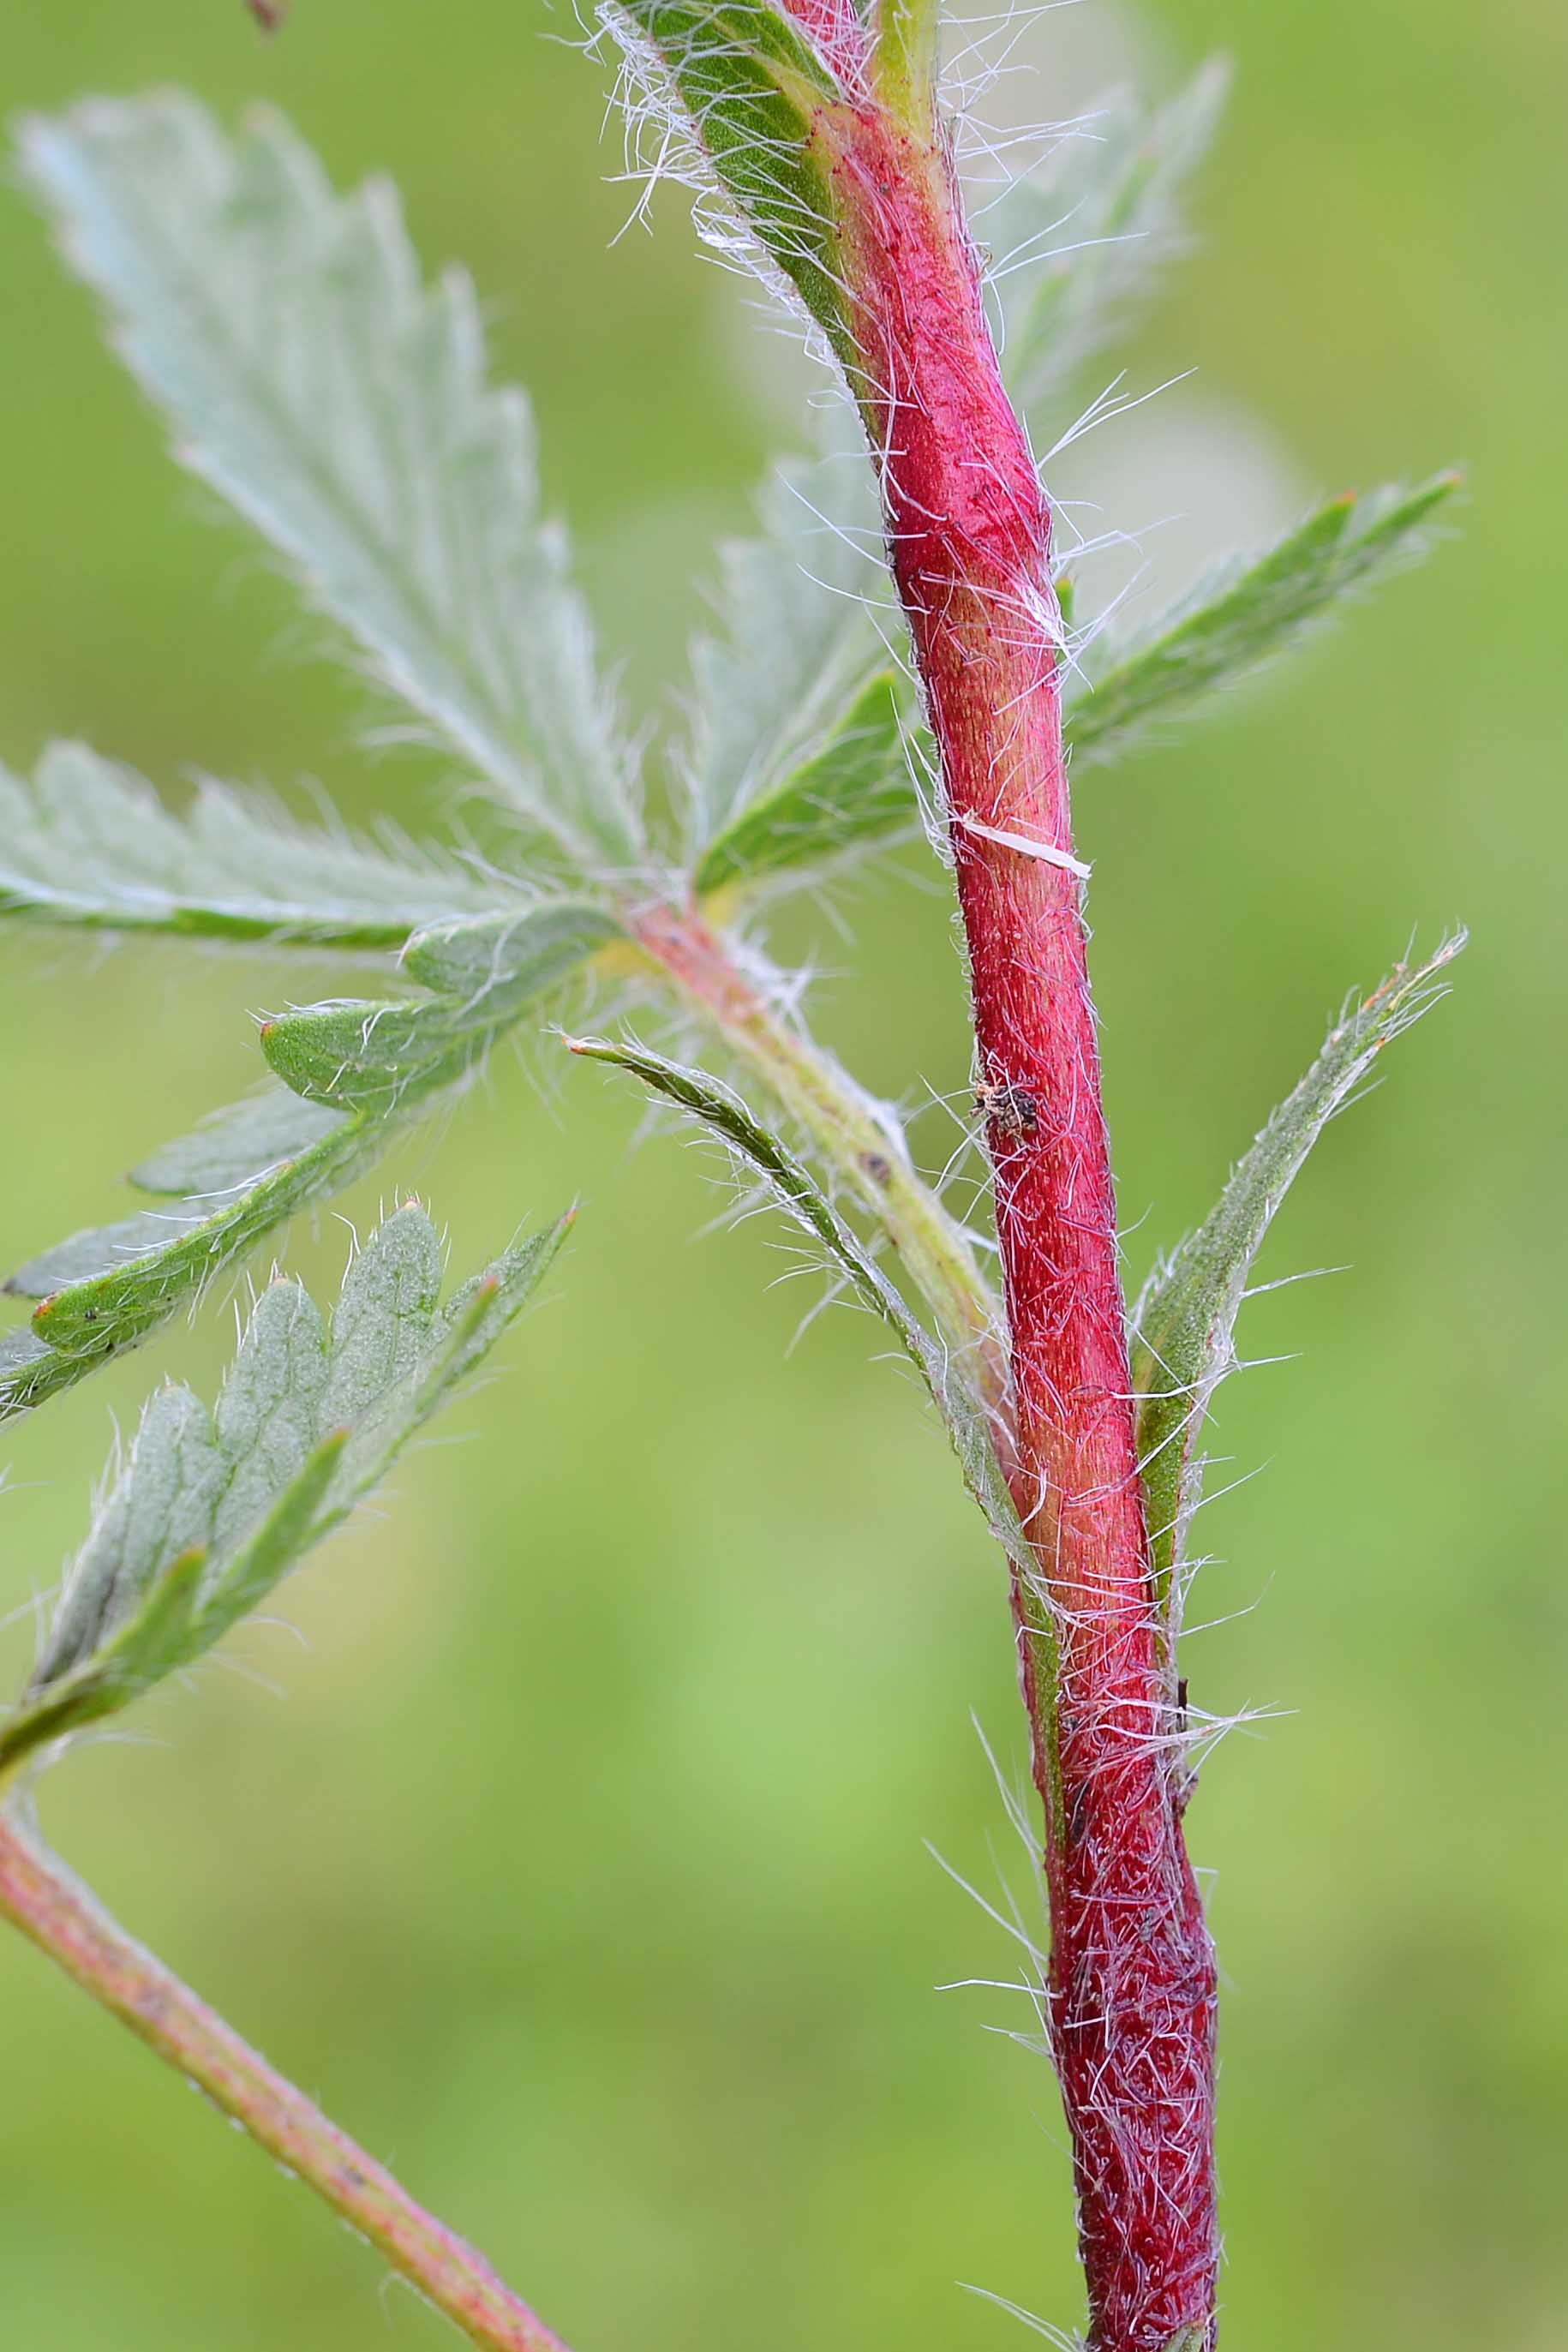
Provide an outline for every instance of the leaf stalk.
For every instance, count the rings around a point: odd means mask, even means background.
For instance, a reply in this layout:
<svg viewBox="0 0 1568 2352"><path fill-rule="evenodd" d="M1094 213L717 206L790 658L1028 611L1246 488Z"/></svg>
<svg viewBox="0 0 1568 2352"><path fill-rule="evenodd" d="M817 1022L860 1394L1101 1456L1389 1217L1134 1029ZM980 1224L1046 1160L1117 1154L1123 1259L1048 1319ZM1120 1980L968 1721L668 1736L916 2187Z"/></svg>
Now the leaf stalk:
<svg viewBox="0 0 1568 2352"><path fill-rule="evenodd" d="M714 1028L736 1057L753 1069L809 1138L827 1166L886 1235L910 1284L928 1303L943 1340L991 1418L1001 1449L1010 1448L1007 1361L996 1298L976 1262L969 1237L910 1166L901 1135L828 1055L779 1013L742 969L730 943L694 912L660 907L634 919L637 945L678 996Z"/></svg>

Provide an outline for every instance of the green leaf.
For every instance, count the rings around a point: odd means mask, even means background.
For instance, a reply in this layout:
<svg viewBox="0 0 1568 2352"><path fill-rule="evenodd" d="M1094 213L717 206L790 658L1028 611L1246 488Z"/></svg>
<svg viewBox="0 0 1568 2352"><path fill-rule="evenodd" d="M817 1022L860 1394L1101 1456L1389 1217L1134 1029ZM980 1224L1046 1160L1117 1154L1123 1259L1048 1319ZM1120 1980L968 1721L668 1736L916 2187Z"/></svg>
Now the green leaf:
<svg viewBox="0 0 1568 2352"><path fill-rule="evenodd" d="M329 1112L294 1098L293 1129L278 1094L236 1107L153 1157L142 1172L156 1180L153 1190L174 1192L186 1168L201 1189L179 1199L176 1207L80 1234L28 1262L4 1286L14 1294L41 1298L28 1335L14 1334L0 1353L0 1422L29 1410L143 1339L204 1285L300 1209L348 1184L379 1158L395 1130L388 1121Z"/></svg>
<svg viewBox="0 0 1568 2352"><path fill-rule="evenodd" d="M25 1262L7 1277L5 1287L11 1295L47 1300L62 1291L128 1267L158 1255L204 1223L202 1213L155 1212L146 1211L107 1225L79 1232Z"/></svg>
<svg viewBox="0 0 1568 2352"><path fill-rule="evenodd" d="M716 604L724 629L698 640L692 654L695 723L685 775L692 807L694 882L699 893L798 885L846 857L918 826L920 814L905 738L920 729L913 696L872 618L873 604L891 602L881 527L858 431L837 411L821 430L822 454L815 460L787 460L775 469L758 501L759 533L723 546Z"/></svg>
<svg viewBox="0 0 1568 2352"><path fill-rule="evenodd" d="M588 902L542 900L515 915L434 928L409 941L405 967L442 992L424 1000L331 1001L265 1023L260 1040L268 1064L292 1089L312 1100L378 1118L407 1114L434 1090L458 1083L484 1060L499 1037L546 991L602 948L625 936L620 925L600 907Z"/></svg>
<svg viewBox="0 0 1568 2352"><path fill-rule="evenodd" d="M219 1559L231 1549L239 1532L252 1526L274 1496L306 1467L316 1440L331 1372L326 1329L314 1303L298 1282L275 1281L261 1294L218 1398L214 1421L225 1481L207 1534Z"/></svg>
<svg viewBox="0 0 1568 2352"><path fill-rule="evenodd" d="M440 1307L440 1243L425 1212L407 1206L385 1223L351 1265L330 1329L298 1283L275 1282L258 1300L213 1415L184 1390L164 1389L149 1402L132 1449L69 1572L47 1642L20 1705L0 1726L0 1775L41 1746L118 1710L164 1676L195 1662L257 1606L379 1480L403 1444L470 1374L521 1307L554 1255L572 1221L568 1216L517 1245Z"/></svg>
<svg viewBox="0 0 1568 2352"><path fill-rule="evenodd" d="M1152 1276L1133 1312L1132 1379L1138 1399L1138 1446L1158 1590L1178 1601L1187 1528L1201 1496L1203 1464L1195 1450L1216 1386L1235 1364L1233 1334L1252 1265L1285 1194L1327 1122L1364 1079L1381 1050L1447 992L1439 977L1466 943L1462 932L1446 941L1431 960L1415 971L1401 963L1366 1000L1348 1006L1303 1079L1270 1118L1237 1168L1213 1213Z"/></svg>
<svg viewBox="0 0 1568 2352"><path fill-rule="evenodd" d="M609 914L588 901L538 899L510 914L432 926L410 940L404 961L412 973L447 984L448 992L420 1001L329 1003L265 1024L262 1050L287 1085L226 1110L143 1162L132 1180L173 1204L72 1236L19 1267L4 1287L40 1301L29 1332L0 1340L0 1422L39 1404L149 1334L206 1282L299 1211L351 1183L385 1151L402 1123L428 1112L439 1093L461 1082L544 990L624 933Z"/></svg>
<svg viewBox="0 0 1568 2352"><path fill-rule="evenodd" d="M903 734L912 699L898 673L883 670L862 689L822 743L772 786L747 803L710 844L693 877L699 894L795 881L920 825L920 810Z"/></svg>
<svg viewBox="0 0 1568 2352"><path fill-rule="evenodd" d="M141 1191L156 1194L214 1197L253 1182L258 1174L297 1156L342 1126L342 1115L321 1106L306 1103L287 1088L270 1084L254 1097L207 1116L194 1131L155 1151L132 1171L130 1181Z"/></svg>
<svg viewBox="0 0 1568 2352"><path fill-rule="evenodd" d="M164 1575L149 1591L142 1606L106 1648L98 1678L100 1691L81 1719L98 1719L118 1709L164 1676L182 1668L195 1654L192 1633L207 1563L205 1550L196 1547L176 1559ZM81 1679L89 1690L94 1675L90 1661Z"/></svg>
<svg viewBox="0 0 1568 2352"><path fill-rule="evenodd" d="M109 303L118 350L172 425L177 455L272 541L314 602L353 635L379 677L573 865L638 856L630 758L594 667L589 625L567 579L563 539L540 519L531 421L521 394L488 388L479 306L470 282L456 271L425 286L391 187L378 180L346 199L335 196L315 156L277 116L258 112L233 140L190 98L167 93L134 101L95 101L22 126L23 170L57 223L68 258Z"/></svg>
<svg viewBox="0 0 1568 2352"><path fill-rule="evenodd" d="M891 599L872 478L858 428L837 408L821 425L822 455L780 462L757 499L757 533L722 544L714 602L722 630L699 638L691 652L696 721L688 777L703 839L778 783L838 720L889 658L863 598Z"/></svg>
<svg viewBox="0 0 1568 2352"><path fill-rule="evenodd" d="M346 1508L332 1509L330 1500L346 1448L348 1433L342 1429L324 1435L290 1478L277 1490L249 1536L228 1553L205 1563L200 1597L178 1655L162 1650L156 1664L160 1675L192 1663L269 1597L282 1580L346 1515ZM152 1678L147 1676L125 1696L138 1696Z"/></svg>
<svg viewBox="0 0 1568 2352"><path fill-rule="evenodd" d="M156 1393L145 1410L127 1464L74 1565L37 1671L39 1682L53 1681L99 1649L135 1614L146 1591L184 1554L205 1548L224 1470L209 1412L188 1389L169 1384Z"/></svg>
<svg viewBox="0 0 1568 2352"><path fill-rule="evenodd" d="M0 768L0 913L84 928L356 950L402 947L411 932L443 917L471 915L495 904L495 891L402 844L395 856L337 831L300 826L268 804L205 781L184 818L173 816L142 778L78 743L56 743L45 753L30 787Z"/></svg>
<svg viewBox="0 0 1568 2352"><path fill-rule="evenodd" d="M845 94L816 50L782 11L752 0L612 0L602 19L623 44L631 89L628 107L634 124L646 120L652 125L650 171L687 170L721 198L718 213L698 211L699 227L710 242L732 255L738 234L783 275L847 368L854 369L858 356L840 264L831 181L813 140L814 119L822 106L844 101ZM697 145L693 157L678 152L683 137ZM669 104L671 83L680 108Z"/></svg>
<svg viewBox="0 0 1568 2352"><path fill-rule="evenodd" d="M1060 422L1052 404L1092 355L1121 331L1136 299L1154 282L1181 239L1178 199L1184 184L1210 144L1225 100L1229 73L1222 60L1210 60L1172 103L1152 114L1121 93L1061 139L1047 164L975 213L974 226L993 258L992 285L1001 320L1000 341L1008 385L1044 447L1055 440Z"/></svg>
<svg viewBox="0 0 1568 2352"><path fill-rule="evenodd" d="M1152 723L1181 715L1207 691L1243 677L1328 614L1338 602L1421 552L1425 525L1460 486L1460 478L1448 472L1409 490L1386 488L1367 498L1348 494L1327 504L1261 556L1211 572L1173 607L1137 633L1106 641L1097 684L1068 705L1067 728L1076 764L1098 762L1120 754Z"/></svg>
<svg viewBox="0 0 1568 2352"><path fill-rule="evenodd" d="M99 1649L57 1677L33 1685L9 1719L0 1719L0 1780L44 1746L116 1713L160 1679L186 1664L191 1655L191 1632L205 1566L205 1552L195 1549L180 1556L148 1591L129 1621Z"/></svg>
<svg viewBox="0 0 1568 2352"><path fill-rule="evenodd" d="M356 1417L349 1434L334 1497L341 1502L369 1489L382 1476L408 1433L431 1418L474 1371L523 1306L558 1251L576 1215L573 1209L552 1224L513 1246L481 1274L468 1278L433 1322L428 1341L394 1387Z"/></svg>
<svg viewBox="0 0 1568 2352"><path fill-rule="evenodd" d="M351 1265L331 1321L331 1366L321 1409L328 1425L349 1424L363 1417L375 1400L411 1371L427 1349L440 1300L443 1269L440 1242L428 1217L417 1207L409 1204L385 1223Z"/></svg>
<svg viewBox="0 0 1568 2352"><path fill-rule="evenodd" d="M458 995L470 1004L502 994L522 1003L548 990L600 950L626 938L624 928L604 907L591 900L542 899L517 911L433 925L411 938L402 956L403 968L414 978L433 991Z"/></svg>
<svg viewBox="0 0 1568 2352"><path fill-rule="evenodd" d="M54 1351L27 1330L14 1330L0 1337L0 1420L22 1406L11 1402L12 1398L19 1398L36 1382L44 1382Z"/></svg>
<svg viewBox="0 0 1568 2352"><path fill-rule="evenodd" d="M331 1001L268 1021L260 1031L262 1049L269 1065L289 1086L313 1102L337 1107L376 1121L414 1111L432 1092L460 1080L482 1060L505 1021L473 1017L458 999Z"/></svg>
<svg viewBox="0 0 1568 2352"><path fill-rule="evenodd" d="M821 1244L854 1295L889 1324L920 1372L944 1423L964 1477L997 1539L1033 1586L1039 1573L996 1456L984 1411L967 1382L911 1313L900 1293L782 1139L761 1124L736 1093L709 1074L673 1063L637 1045L590 1038L567 1040L573 1053L624 1069L714 1133L740 1163L761 1175L776 1202L796 1223Z"/></svg>

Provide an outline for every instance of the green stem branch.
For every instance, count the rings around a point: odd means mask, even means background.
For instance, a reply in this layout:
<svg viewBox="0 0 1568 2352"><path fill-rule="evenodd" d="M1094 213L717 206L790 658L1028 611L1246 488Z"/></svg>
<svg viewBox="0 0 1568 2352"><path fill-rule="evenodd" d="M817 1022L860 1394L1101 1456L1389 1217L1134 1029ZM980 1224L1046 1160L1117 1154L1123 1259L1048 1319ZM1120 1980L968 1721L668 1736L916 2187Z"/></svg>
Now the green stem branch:
<svg viewBox="0 0 1568 2352"><path fill-rule="evenodd" d="M866 1210L891 1244L909 1282L928 1305L940 1333L991 1416L1002 1453L1008 1448L1008 1369L997 1299L976 1262L969 1237L910 1164L902 1143L861 1089L798 1026L784 1020L742 970L727 940L697 916L661 908L637 919L637 943L679 997L717 1030L731 1052L754 1070L806 1134L826 1165Z"/></svg>
<svg viewBox="0 0 1568 2352"><path fill-rule="evenodd" d="M934 121L939 22L939 0L879 0L879 30L876 50L875 75L879 94L895 118L916 138L929 140Z"/></svg>

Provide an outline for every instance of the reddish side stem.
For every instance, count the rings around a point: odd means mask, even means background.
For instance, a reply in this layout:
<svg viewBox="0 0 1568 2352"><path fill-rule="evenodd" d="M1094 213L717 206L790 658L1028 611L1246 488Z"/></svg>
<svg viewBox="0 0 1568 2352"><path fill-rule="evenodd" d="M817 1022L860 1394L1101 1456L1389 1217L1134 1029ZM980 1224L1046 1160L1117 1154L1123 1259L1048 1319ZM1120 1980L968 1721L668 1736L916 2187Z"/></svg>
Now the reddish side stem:
<svg viewBox="0 0 1568 2352"><path fill-rule="evenodd" d="M13 1817L0 1813L0 1915L7 1917L82 1988L205 2093L288 2169L307 2182L407 2281L477 2345L494 2352L567 2352L563 2341L508 2287L477 2250L417 2205L392 2175L349 2137L180 1980L121 1929L51 1854L21 1830Z"/></svg>
<svg viewBox="0 0 1568 2352"><path fill-rule="evenodd" d="M859 97L868 94L869 46L866 27L855 0L783 0L783 11L800 26L844 87Z"/></svg>
<svg viewBox="0 0 1568 2352"><path fill-rule="evenodd" d="M1072 2138L1095 2352L1162 2352L1177 2340L1211 2344L1217 2252L1213 2157L1214 1959L1183 1838L1174 1711L1160 1652L1137 1462L1114 1202L1078 877L1058 864L989 837L1000 832L1059 856L1072 850L1058 680L1061 627L1048 564L1050 517L1024 432L1005 394L949 160L871 110L832 109L818 124L834 172L864 375L856 389L880 467L890 552L942 761L964 929L1010 1326L1019 1501L1057 1625L1057 1690L1039 1687L1038 1595L1015 1591L1037 1783L1047 1807L1053 2041Z"/></svg>

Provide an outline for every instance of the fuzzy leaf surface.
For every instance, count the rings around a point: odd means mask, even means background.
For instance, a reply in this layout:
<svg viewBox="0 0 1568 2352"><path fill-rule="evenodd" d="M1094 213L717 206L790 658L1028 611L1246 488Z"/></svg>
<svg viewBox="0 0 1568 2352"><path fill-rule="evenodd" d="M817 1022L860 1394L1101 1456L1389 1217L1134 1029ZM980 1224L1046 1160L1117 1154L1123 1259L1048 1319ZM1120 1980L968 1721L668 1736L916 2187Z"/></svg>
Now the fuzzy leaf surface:
<svg viewBox="0 0 1568 2352"><path fill-rule="evenodd" d="M118 350L172 425L178 455L279 548L312 601L354 636L378 677L572 865L634 858L639 845L628 759L594 664L585 612L568 583L563 539L540 519L531 425L521 394L488 386L479 305L470 281L455 271L425 285L391 187L380 180L340 199L313 153L277 115L258 111L233 139L192 99L167 93L134 101L97 100L22 127L24 173L57 223L68 258L108 303Z"/></svg>
<svg viewBox="0 0 1568 2352"><path fill-rule="evenodd" d="M395 855L337 831L300 826L261 800L205 782L184 817L172 815L142 777L81 744L61 742L47 749L30 785L0 769L0 914L96 929L161 932L215 940L304 942L315 948L398 949L415 929L440 919L475 914L494 904L495 891L405 845Z"/></svg>
<svg viewBox="0 0 1568 2352"><path fill-rule="evenodd" d="M409 942L405 966L437 992L424 999L331 1001L285 1014L265 1024L260 1037L266 1059L291 1089L315 1102L378 1119L409 1113L435 1091L457 1083L484 1061L495 1043L542 993L624 933L612 917L592 902L543 901L518 915L437 927Z"/></svg>
<svg viewBox="0 0 1568 2352"><path fill-rule="evenodd" d="M269 1066L289 1087L310 1101L379 1123L395 1115L410 1115L433 1093L463 1078L480 1063L510 1015L484 1018L454 997L427 1000L331 1000L268 1020L261 1030L261 1045Z"/></svg>
<svg viewBox="0 0 1568 2352"><path fill-rule="evenodd" d="M1430 519L1459 487L1459 477L1444 473L1412 489L1388 488L1369 496L1346 495L1327 503L1259 557L1218 568L1163 614L1135 634L1107 639L1095 687L1068 702L1066 730L1077 764L1095 763L1119 755L1150 726L1183 715L1208 692L1243 678L1331 613L1336 604L1420 554Z"/></svg>
<svg viewBox="0 0 1568 2352"><path fill-rule="evenodd" d="M699 639L692 652L695 721L686 773L692 811L694 878L699 894L795 885L920 823L904 735L918 729L913 699L872 616L872 606L891 602L882 530L858 434L837 413L819 427L820 457L785 460L774 468L757 502L758 532L723 545L715 604L724 625Z"/></svg>
<svg viewBox="0 0 1568 2352"><path fill-rule="evenodd" d="M626 936L617 921L594 901L541 900L517 913L435 927L414 937L404 954L405 968L435 992L424 999L331 1001L288 1013L264 1024L260 1041L269 1065L292 1090L316 1103L377 1118L410 1113L431 1093L462 1080L537 999L595 953Z"/></svg>
<svg viewBox="0 0 1568 2352"><path fill-rule="evenodd" d="M1138 1403L1137 1437L1156 1580L1162 1598L1177 1590L1188 1525L1201 1497L1202 1461L1195 1450L1215 1389L1234 1364L1234 1330L1251 1268L1279 1207L1325 1125L1368 1074L1379 1053L1446 992L1441 976L1465 944L1462 932L1445 942L1428 962L1414 970L1400 964L1366 1000L1349 1005L1304 1077L1271 1117L1237 1166L1212 1214L1152 1276L1133 1311L1132 1380Z"/></svg>
<svg viewBox="0 0 1568 2352"><path fill-rule="evenodd" d="M145 1409L132 1450L135 1475L123 1475L114 1486L74 1564L37 1667L39 1681L48 1681L99 1647L135 1614L145 1591L188 1552L204 1549L224 1473L208 1411L188 1389L170 1383L155 1394Z"/></svg>
<svg viewBox="0 0 1568 2352"><path fill-rule="evenodd" d="M814 742L828 732L889 658L862 598L890 600L880 520L858 434L837 413L821 426L822 457L784 459L773 470L756 499L756 533L722 543L713 603L722 626L700 637L691 651L696 724L689 759L689 783L700 828L725 824L795 768Z"/></svg>
<svg viewBox="0 0 1568 2352"><path fill-rule="evenodd" d="M594 902L539 899L511 913L435 925L414 935L404 957L410 972L444 984L447 993L374 1004L353 1001L315 1006L265 1024L262 1051L285 1083L218 1114L140 1164L131 1181L169 1204L70 1237L18 1267L4 1286L13 1294L40 1300L28 1331L0 1339L0 1422L40 1403L148 1335L206 1282L300 1210L345 1187L380 1158L404 1122L426 1113L442 1091L461 1082L540 994L624 934L612 918Z"/></svg>
<svg viewBox="0 0 1568 2352"><path fill-rule="evenodd" d="M324 1107L308 1104L284 1087L269 1085L250 1098L209 1115L192 1132L155 1151L131 1171L130 1181L138 1190L153 1194L215 1197L254 1181L258 1174L296 1157L341 1127L341 1117Z"/></svg>
<svg viewBox="0 0 1568 2352"><path fill-rule="evenodd" d="M21 1703L0 1726L0 1773L42 1745L121 1709L162 1678L194 1663L260 1603L379 1480L401 1447L473 1370L521 1307L552 1258L571 1221L566 1217L514 1248L441 1306L439 1241L425 1212L410 1205L385 1222L352 1265L330 1328L298 1283L278 1280L259 1298L214 1413L184 1389L166 1388L150 1401L129 1455L69 1571L47 1641Z"/></svg>
<svg viewBox="0 0 1568 2352"><path fill-rule="evenodd" d="M472 1006L501 995L522 1002L546 992L600 950L626 937L622 925L602 906L594 900L542 899L512 912L434 924L410 939L401 959L405 971L434 992L458 995Z"/></svg>

